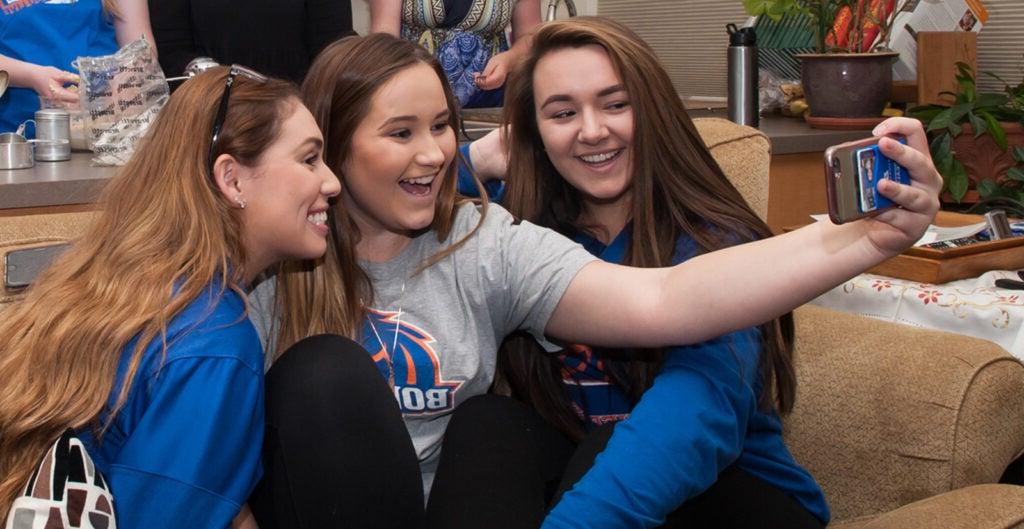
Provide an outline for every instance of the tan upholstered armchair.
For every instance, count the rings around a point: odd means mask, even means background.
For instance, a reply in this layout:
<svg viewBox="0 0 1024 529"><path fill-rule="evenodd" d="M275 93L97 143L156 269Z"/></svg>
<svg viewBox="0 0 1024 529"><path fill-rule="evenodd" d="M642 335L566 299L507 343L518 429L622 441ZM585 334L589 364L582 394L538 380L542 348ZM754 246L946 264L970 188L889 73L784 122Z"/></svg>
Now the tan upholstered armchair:
<svg viewBox="0 0 1024 529"><path fill-rule="evenodd" d="M834 527L846 529L1009 528L1024 524L1024 487L994 484L1008 464L1024 451L1024 367L995 344L970 337L922 330L807 306L796 311L797 331L796 361L799 383L796 409L786 420L787 439L797 460L814 474L824 489L834 515ZM696 125L721 166L760 215L766 216L770 143L759 131L718 119L698 119ZM5 251L67 239L78 234L90 214L78 213L3 216L0 211L0 277ZM0 289L0 308L18 294Z"/></svg>
<svg viewBox="0 0 1024 529"><path fill-rule="evenodd" d="M908 327L808 305L797 310L796 363L799 387L795 410L785 421L787 441L796 459L816 477L824 490L833 513L833 527L845 529L1006 528L1024 526L1024 487L995 484L1009 464L1024 451L1024 366L996 344L971 337ZM695 119L699 131L726 174L763 218L767 210L769 142L759 131L716 118Z"/></svg>

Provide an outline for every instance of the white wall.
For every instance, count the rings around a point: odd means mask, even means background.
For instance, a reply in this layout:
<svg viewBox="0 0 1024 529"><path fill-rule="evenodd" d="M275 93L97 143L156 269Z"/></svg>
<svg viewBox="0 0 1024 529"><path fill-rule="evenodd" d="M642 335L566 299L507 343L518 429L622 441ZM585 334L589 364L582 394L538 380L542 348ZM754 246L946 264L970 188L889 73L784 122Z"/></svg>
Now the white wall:
<svg viewBox="0 0 1024 529"><path fill-rule="evenodd" d="M353 20L353 29L360 34L367 34L369 27L369 8L367 0L352 0ZM577 8L578 15L596 15L598 10L598 0L575 0L574 2ZM541 10L542 16L546 13L548 0L541 0ZM563 18L566 12L565 7L560 5L558 10L559 18Z"/></svg>

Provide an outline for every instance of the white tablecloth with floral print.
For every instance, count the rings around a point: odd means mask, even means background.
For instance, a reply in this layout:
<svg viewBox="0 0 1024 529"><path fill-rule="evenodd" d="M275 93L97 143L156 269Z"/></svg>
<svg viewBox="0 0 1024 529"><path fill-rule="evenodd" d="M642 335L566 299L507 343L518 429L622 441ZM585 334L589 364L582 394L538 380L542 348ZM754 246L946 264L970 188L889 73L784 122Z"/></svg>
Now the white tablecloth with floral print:
<svg viewBox="0 0 1024 529"><path fill-rule="evenodd" d="M1019 279L1013 271L991 271L978 277L936 285L868 274L862 274L815 299L812 303L832 309L920 327L959 333L987 339L1000 345L1016 357L1024 361L1024 291L999 289L993 285L997 278Z"/></svg>

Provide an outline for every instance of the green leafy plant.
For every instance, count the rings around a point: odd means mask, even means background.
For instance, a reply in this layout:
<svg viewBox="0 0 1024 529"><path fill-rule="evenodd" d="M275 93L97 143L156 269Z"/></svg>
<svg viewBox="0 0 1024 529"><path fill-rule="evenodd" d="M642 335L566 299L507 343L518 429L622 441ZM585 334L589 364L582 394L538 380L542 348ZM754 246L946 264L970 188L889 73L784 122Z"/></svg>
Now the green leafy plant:
<svg viewBox="0 0 1024 529"><path fill-rule="evenodd" d="M816 48L819 53L860 53L873 51L879 47L887 48L890 34L895 16L900 10L895 8L895 0L741 0L746 12L752 16L766 16L778 22L783 16L804 19L815 36Z"/></svg>
<svg viewBox="0 0 1024 529"><path fill-rule="evenodd" d="M948 191L957 202L961 201L967 193L970 181L965 166L957 157L953 147L953 139L964 133L964 126L969 124L975 139L988 134L1003 152L1009 151L1016 165L1008 170L1005 178L998 182L991 178L985 178L978 183L977 190L981 199L1006 198L1024 202L1024 147L1009 144L1003 123L1008 122L1024 123L1024 81L1015 86L1011 86L996 75L991 75L1005 85L1003 93L979 93L974 72L967 63L957 63L957 93L942 92L954 98L952 105L925 105L911 108L907 114L922 121L930 137L930 149L933 160L944 180L944 190Z"/></svg>

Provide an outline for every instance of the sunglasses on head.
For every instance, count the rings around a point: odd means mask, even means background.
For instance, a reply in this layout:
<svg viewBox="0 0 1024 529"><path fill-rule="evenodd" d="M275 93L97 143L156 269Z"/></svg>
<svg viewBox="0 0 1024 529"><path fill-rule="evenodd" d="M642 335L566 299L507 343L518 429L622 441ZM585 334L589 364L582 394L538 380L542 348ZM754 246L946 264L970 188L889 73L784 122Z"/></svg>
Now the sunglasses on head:
<svg viewBox="0 0 1024 529"><path fill-rule="evenodd" d="M217 113L212 126L211 139L208 157L208 166L212 176L215 148L226 118L231 90L236 77L240 75L259 82L265 82L269 79L262 74L244 66L233 64L230 68L228 75L226 77L225 86L219 102Z"/></svg>

